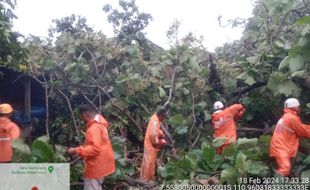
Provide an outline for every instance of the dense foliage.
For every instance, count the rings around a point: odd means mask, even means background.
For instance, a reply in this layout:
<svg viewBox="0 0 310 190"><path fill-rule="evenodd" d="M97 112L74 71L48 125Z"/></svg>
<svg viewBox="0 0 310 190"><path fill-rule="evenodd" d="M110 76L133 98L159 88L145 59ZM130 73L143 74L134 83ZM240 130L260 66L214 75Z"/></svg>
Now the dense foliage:
<svg viewBox="0 0 310 190"><path fill-rule="evenodd" d="M24 62L23 63L24 53L25 53L23 49L17 39L21 36L19 33L15 32L12 31L12 25L13 19L17 18L13 11L15 7L16 3L15 1L7 0L6 1L2 0L0 2L0 58L0 64L3 65L20 70L25 70L26 66Z"/></svg>
<svg viewBox="0 0 310 190"><path fill-rule="evenodd" d="M173 138L178 159L171 157L169 149L162 152L158 169L159 181L164 184L174 183L181 179L183 183L212 183L226 183L233 184L238 183L238 177L253 176L272 176L273 172L268 155L268 147L273 125L281 115L283 100L288 97L298 97L303 104L303 120L309 123L310 103L310 66L309 48L310 44L310 0L260 0L256 2L251 18L244 20L231 20L233 25L244 24L243 36L240 40L218 47L215 53L208 52L200 39L191 34L183 38L178 37L179 21L174 22L166 34L171 44L170 49L164 50L146 38L143 31L151 19L151 15L139 11L134 0L128 1L120 0L120 10L114 9L109 5L103 7L115 29L116 38L108 38L101 32L96 32L88 26L85 18L74 15L55 21L49 31L50 35L45 39L33 36L26 38L22 44L17 43L10 26L14 5L8 1L1 1L1 49L1 65L22 69L40 82L46 93L49 117L46 121L46 130L49 140L39 139L33 141L30 148L23 144L18 144L19 150L27 150L23 156L17 157L17 161L37 162L52 162L69 161L75 158L65 157L59 145L73 146L79 144L83 138L81 131L82 125L78 118L77 106L86 103L93 104L108 120L111 124L109 131L112 140L117 162L117 172L106 181L106 185L119 187L129 185L137 186L145 184L130 180L138 177L143 148L143 138L148 119L158 106L166 105L169 107L169 117L166 123ZM221 144L221 139L212 141L212 128L210 124L210 116L212 112L212 103L217 100L223 100L227 105L237 102L243 103L247 110L243 119L239 124L239 141L225 150L224 155L215 155L215 148ZM310 168L309 161L309 141L304 141L302 146L308 149L299 155L294 171L299 175L309 175ZM72 182L80 181L81 163L74 162ZM25 49L27 54L20 56Z"/></svg>

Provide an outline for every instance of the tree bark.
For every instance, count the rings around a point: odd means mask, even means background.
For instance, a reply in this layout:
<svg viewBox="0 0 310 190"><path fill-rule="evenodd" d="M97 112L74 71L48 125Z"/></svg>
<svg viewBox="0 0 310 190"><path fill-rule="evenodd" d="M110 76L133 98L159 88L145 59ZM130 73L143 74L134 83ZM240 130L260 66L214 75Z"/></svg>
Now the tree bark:
<svg viewBox="0 0 310 190"><path fill-rule="evenodd" d="M172 74L170 86L168 100L164 103L163 108L165 109L167 107L171 100L174 86L175 79L176 69L176 65L173 69L173 73Z"/></svg>
<svg viewBox="0 0 310 190"><path fill-rule="evenodd" d="M242 88L235 91L230 94L230 96L226 99L230 99L234 97L238 96L238 98L239 100L240 96L244 95L244 94L249 92L257 88L267 85L267 83L265 82L258 82L248 87Z"/></svg>
<svg viewBox="0 0 310 190"><path fill-rule="evenodd" d="M80 130L76 122L76 121L73 110L71 104L70 100L69 99L60 89L57 89L57 90L60 94L66 101L67 105L71 115L74 126L74 127L79 138L80 140Z"/></svg>
<svg viewBox="0 0 310 190"><path fill-rule="evenodd" d="M237 128L237 131L242 132L258 132L262 133L271 132L272 129L270 128L262 128L264 129L260 128L256 128L244 127L240 127L242 128Z"/></svg>

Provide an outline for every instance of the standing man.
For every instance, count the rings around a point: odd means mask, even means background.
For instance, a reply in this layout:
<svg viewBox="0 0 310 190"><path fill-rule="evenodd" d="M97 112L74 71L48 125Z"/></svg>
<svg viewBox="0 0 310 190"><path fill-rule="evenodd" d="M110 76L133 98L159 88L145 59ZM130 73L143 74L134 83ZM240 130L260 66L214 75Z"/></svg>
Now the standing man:
<svg viewBox="0 0 310 190"><path fill-rule="evenodd" d="M243 116L245 110L242 104L234 104L230 106L225 109L223 103L219 101L218 101L214 103L214 108L215 112L212 115L212 124L214 128L215 132L214 133L214 138L223 137L227 138L226 139L225 143L220 147L217 148L217 154L221 154L224 148L230 145L231 141L232 141L236 142L237 138L236 125L235 121L239 119Z"/></svg>
<svg viewBox="0 0 310 190"><path fill-rule="evenodd" d="M151 180L155 180L156 162L157 154L160 149L166 144L166 141L164 140L165 136L163 132L160 128L161 124L165 119L167 117L166 112L163 108L162 108L152 115L148 124L145 136L144 143L144 151L140 174L140 179L143 181Z"/></svg>
<svg viewBox="0 0 310 190"><path fill-rule="evenodd" d="M104 177L109 175L115 172L115 165L114 154L111 143L109 138L107 129L108 123L102 116L99 121L96 117L97 113L93 107L89 106L82 106L80 110L82 120L86 123L86 132L85 141L84 145L74 148L69 148L68 152L72 154L76 154L83 158L85 162L84 177L84 190L101 190Z"/></svg>
<svg viewBox="0 0 310 190"><path fill-rule="evenodd" d="M0 163L8 163L12 161L13 155L12 144L12 140L16 139L20 137L20 130L18 126L13 122L12 122L10 118L13 111L13 107L9 104L3 103L5 104L0 104L0 151L1 149L0 158Z"/></svg>
<svg viewBox="0 0 310 190"><path fill-rule="evenodd" d="M299 116L300 112L300 104L298 100L294 98L290 98L285 101L284 106L284 113L278 122L276 126L271 140L270 149L270 157L275 158L278 167L277 169L277 173L282 176L289 176L291 168L291 159L295 157L298 151L300 137L310 138L310 125L303 124Z"/></svg>

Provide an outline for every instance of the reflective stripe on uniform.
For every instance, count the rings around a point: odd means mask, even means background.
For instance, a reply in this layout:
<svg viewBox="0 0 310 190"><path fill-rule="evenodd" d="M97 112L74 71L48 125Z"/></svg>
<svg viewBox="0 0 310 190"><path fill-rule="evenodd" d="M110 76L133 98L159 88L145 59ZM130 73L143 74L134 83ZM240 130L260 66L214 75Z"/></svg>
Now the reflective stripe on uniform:
<svg viewBox="0 0 310 190"><path fill-rule="evenodd" d="M283 132L283 128L284 129L290 132L290 133L294 133L294 130L293 130L285 125L284 122L284 120L282 119L280 119L277 124L276 129L275 131L278 132Z"/></svg>
<svg viewBox="0 0 310 190"><path fill-rule="evenodd" d="M154 143L156 140L157 134L157 130L158 122L156 121L154 121L153 127L153 131Z"/></svg>
<svg viewBox="0 0 310 190"><path fill-rule="evenodd" d="M8 137L4 137L6 138L0 138L0 141L11 141L12 139Z"/></svg>
<svg viewBox="0 0 310 190"><path fill-rule="evenodd" d="M215 129L219 129L220 127L225 126L225 124L231 121L232 119L233 121L233 117L231 116L227 117L222 117L217 121L215 121L214 126Z"/></svg>
<svg viewBox="0 0 310 190"><path fill-rule="evenodd" d="M99 114L96 114L94 118L95 121L100 122Z"/></svg>
<svg viewBox="0 0 310 190"><path fill-rule="evenodd" d="M214 122L214 128L217 129L221 127L225 122L224 118L222 116L219 120Z"/></svg>

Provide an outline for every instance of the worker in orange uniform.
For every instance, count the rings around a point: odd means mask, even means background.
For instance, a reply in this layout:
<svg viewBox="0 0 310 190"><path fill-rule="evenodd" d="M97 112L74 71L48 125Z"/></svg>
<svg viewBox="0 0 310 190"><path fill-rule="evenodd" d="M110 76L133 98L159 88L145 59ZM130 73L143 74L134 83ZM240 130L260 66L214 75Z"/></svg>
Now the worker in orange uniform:
<svg viewBox="0 0 310 190"><path fill-rule="evenodd" d="M72 154L76 154L83 158L85 162L84 177L84 190L101 190L103 181L105 177L115 172L115 163L114 154L107 130L108 122L101 116L99 121L97 118L98 117L96 111L93 107L89 106L82 106L80 110L82 120L86 122L86 132L85 141L84 145L74 148L69 148L68 152Z"/></svg>
<svg viewBox="0 0 310 190"><path fill-rule="evenodd" d="M237 138L236 125L235 121L239 119L243 116L245 110L242 104L234 104L224 109L224 106L222 102L218 101L214 103L214 108L215 112L212 115L212 124L214 128L215 132L214 133L214 138L224 137L227 139L226 140L223 145L217 148L217 154L221 154L225 147L229 146L231 142L231 141L236 142Z"/></svg>
<svg viewBox="0 0 310 190"><path fill-rule="evenodd" d="M142 181L155 180L156 162L157 154L160 149L166 144L165 138L165 134L163 132L160 127L161 126L161 122L163 122L167 116L165 110L161 108L157 112L152 115L148 124L145 136L144 143L144 151L142 163L141 165L140 178Z"/></svg>
<svg viewBox="0 0 310 190"><path fill-rule="evenodd" d="M275 159L278 167L277 169L277 173L282 176L289 176L291 168L291 159L295 157L297 153L299 145L299 141L300 137L310 138L310 125L303 124L299 116L300 112L300 104L298 100L294 98L290 98L285 101L284 106L284 113L278 122L276 126L271 140L270 149L270 157Z"/></svg>
<svg viewBox="0 0 310 190"><path fill-rule="evenodd" d="M12 115L13 110L12 106L9 104L3 103L5 104L0 104L0 153L0 163L8 163L12 161L13 155L12 144L12 140L16 139L20 137L20 130L18 126L13 122L10 119L11 113Z"/></svg>

